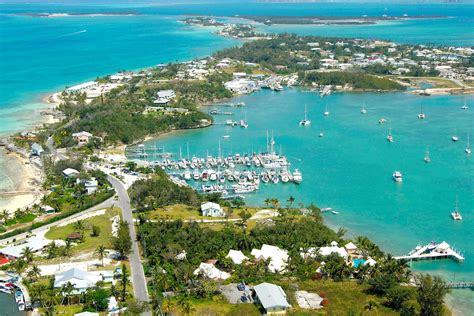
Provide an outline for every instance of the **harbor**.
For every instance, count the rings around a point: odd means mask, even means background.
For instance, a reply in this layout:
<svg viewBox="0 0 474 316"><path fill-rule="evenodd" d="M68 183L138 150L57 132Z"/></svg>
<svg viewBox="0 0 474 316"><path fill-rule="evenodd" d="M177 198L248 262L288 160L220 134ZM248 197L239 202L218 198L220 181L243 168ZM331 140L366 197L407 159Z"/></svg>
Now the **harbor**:
<svg viewBox="0 0 474 316"><path fill-rule="evenodd" d="M255 192L259 190L261 184L301 184L303 180L301 172L297 169L291 170L291 163L288 158L280 153L275 153L275 141L273 136L269 137L267 131L267 138L266 151L258 153L254 151L250 153L230 153L224 155L219 141L218 156L213 156L208 154L204 157L191 156L187 147L187 155L184 159L181 148L179 156L169 152L161 151L155 146L146 147L143 143L132 149L130 158L144 159L148 158L147 164L153 167L160 167L169 175L172 181L179 185L193 187L202 193L221 193L223 197L233 196Z"/></svg>
<svg viewBox="0 0 474 316"><path fill-rule="evenodd" d="M396 260L404 260L411 261L426 260L447 259L451 259L460 262L464 262L464 258L461 253L457 251L444 241L440 243L432 242L426 245L417 245L417 247L411 251L410 251L408 255L395 257Z"/></svg>
<svg viewBox="0 0 474 316"><path fill-rule="evenodd" d="M0 275L0 293L8 294L15 303L19 312L24 312L22 311L28 310L32 308L31 302L27 288L22 284L21 278L13 274L8 273Z"/></svg>

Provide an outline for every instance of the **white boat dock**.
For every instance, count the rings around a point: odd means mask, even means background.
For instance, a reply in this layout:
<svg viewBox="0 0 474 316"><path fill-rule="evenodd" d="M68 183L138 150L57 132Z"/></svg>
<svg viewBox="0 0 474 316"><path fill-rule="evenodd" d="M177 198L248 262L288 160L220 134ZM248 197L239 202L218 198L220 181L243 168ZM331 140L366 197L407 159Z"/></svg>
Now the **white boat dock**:
<svg viewBox="0 0 474 316"><path fill-rule="evenodd" d="M452 248L449 244L444 241L440 243L431 242L430 244L422 246L423 245L419 245L407 255L403 256L398 256L394 258L397 260L402 260L413 261L424 260L447 259L452 259L459 262L463 262L464 258L461 253Z"/></svg>

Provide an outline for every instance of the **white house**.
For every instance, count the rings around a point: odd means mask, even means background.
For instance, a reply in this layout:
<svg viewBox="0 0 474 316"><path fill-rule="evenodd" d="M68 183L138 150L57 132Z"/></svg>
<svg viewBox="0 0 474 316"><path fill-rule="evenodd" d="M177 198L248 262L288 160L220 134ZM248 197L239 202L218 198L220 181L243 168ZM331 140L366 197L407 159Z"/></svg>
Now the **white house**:
<svg viewBox="0 0 474 316"><path fill-rule="evenodd" d="M73 178L77 176L78 174L79 176L79 171L78 171L75 169L71 168L67 168L62 171L63 175L68 178Z"/></svg>
<svg viewBox="0 0 474 316"><path fill-rule="evenodd" d="M31 155L34 156L40 156L44 151L44 150L41 145L40 145L37 143L33 143L31 147Z"/></svg>
<svg viewBox="0 0 474 316"><path fill-rule="evenodd" d="M215 264L210 263L206 263L202 262L198 268L192 273L195 275L201 275L214 280L224 280L228 279L231 275L228 273L220 270L213 265Z"/></svg>
<svg viewBox="0 0 474 316"><path fill-rule="evenodd" d="M257 300L262 306L265 310L267 315L278 315L285 314L287 310L291 308L291 305L288 303L286 294L280 286L274 284L268 283L262 283L255 286L254 288Z"/></svg>
<svg viewBox="0 0 474 316"><path fill-rule="evenodd" d="M253 249L250 254L258 260L262 259L266 260L270 259L268 266L269 271L276 273L284 272L286 268L289 257L288 255L288 251L275 246L268 245L264 244L260 249Z"/></svg>
<svg viewBox="0 0 474 316"><path fill-rule="evenodd" d="M91 179L85 180L77 179L76 182L77 184L82 183L83 183L87 191L87 192L88 195L92 194L96 192L98 188L98 181L95 179L97 178L92 177Z"/></svg>
<svg viewBox="0 0 474 316"><path fill-rule="evenodd" d="M51 241L41 237L31 237L24 243L10 246L0 249L0 254L9 259L15 259L21 257L22 253L24 249L29 248L33 252L41 250L49 244L51 243Z"/></svg>
<svg viewBox="0 0 474 316"><path fill-rule="evenodd" d="M219 204L212 202L207 202L201 205L201 211L203 216L216 217L223 217L226 215L224 211Z"/></svg>
<svg viewBox="0 0 474 316"><path fill-rule="evenodd" d="M82 145L89 142L89 141L93 136L94 135L90 133L85 131L80 131L82 132L74 133L72 135L73 139L75 140L80 144L78 145Z"/></svg>
<svg viewBox="0 0 474 316"><path fill-rule="evenodd" d="M71 268L71 269L55 275L54 288L60 288L69 282L73 285L76 294L80 293L84 293L87 289L95 286L97 282L102 281L101 275L92 273L76 268Z"/></svg>
<svg viewBox="0 0 474 316"><path fill-rule="evenodd" d="M242 262L247 260L250 259L246 256L240 251L233 250L231 249L226 257L226 258L230 258L234 264L242 264Z"/></svg>
<svg viewBox="0 0 474 316"><path fill-rule="evenodd" d="M153 102L156 104L166 104L168 103L176 97L174 90L161 90L157 92L157 99Z"/></svg>
<svg viewBox="0 0 474 316"><path fill-rule="evenodd" d="M328 256L332 254L333 253L335 253L344 258L347 259L348 255L348 253L344 247L338 247L338 243L334 241L332 241L330 246L326 247L321 247L319 250L319 254L321 254L323 256Z"/></svg>

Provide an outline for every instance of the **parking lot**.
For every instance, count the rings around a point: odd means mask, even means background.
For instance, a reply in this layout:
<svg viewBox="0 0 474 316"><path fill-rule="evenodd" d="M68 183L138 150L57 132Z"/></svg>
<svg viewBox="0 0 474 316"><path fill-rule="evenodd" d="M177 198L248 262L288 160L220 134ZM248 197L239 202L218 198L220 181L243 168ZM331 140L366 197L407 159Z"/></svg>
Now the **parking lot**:
<svg viewBox="0 0 474 316"><path fill-rule="evenodd" d="M245 287L245 290L239 290L238 288L238 284L236 283L232 283L227 285L223 285L219 287L220 292L224 295L230 304L251 303L253 303L253 298L252 300L251 294L253 290L253 288L248 286ZM241 299L245 294L246 300Z"/></svg>

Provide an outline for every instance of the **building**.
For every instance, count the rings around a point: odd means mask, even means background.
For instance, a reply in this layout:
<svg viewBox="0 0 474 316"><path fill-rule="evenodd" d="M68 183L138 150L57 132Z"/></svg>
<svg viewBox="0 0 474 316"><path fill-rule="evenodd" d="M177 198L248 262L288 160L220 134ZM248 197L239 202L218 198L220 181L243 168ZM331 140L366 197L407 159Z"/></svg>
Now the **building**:
<svg viewBox="0 0 474 316"><path fill-rule="evenodd" d="M85 131L80 131L82 132L74 133L72 135L73 139L78 142L79 145L82 145L88 143L89 141L93 136L94 135L90 133Z"/></svg>
<svg viewBox="0 0 474 316"><path fill-rule="evenodd" d="M201 208L202 216L217 217L223 217L226 215L224 211L219 204L211 202L207 202L203 204L202 203Z"/></svg>
<svg viewBox="0 0 474 316"><path fill-rule="evenodd" d="M333 253L335 253L344 258L347 259L348 255L348 253L344 247L338 247L338 243L334 241L332 241L330 246L326 247L321 247L319 250L319 254L321 254L323 256L328 256L332 254Z"/></svg>
<svg viewBox="0 0 474 316"><path fill-rule="evenodd" d="M103 280L102 276L99 274L92 273L76 268L71 268L71 269L55 275L54 288L60 288L69 282L72 284L75 290L74 294L78 294L83 293L88 289L94 287L96 283Z"/></svg>
<svg viewBox="0 0 474 316"><path fill-rule="evenodd" d="M291 308L291 305L288 303L286 294L280 286L269 283L262 283L255 286L254 289L256 297L256 301L261 304L265 311L267 315L282 315L286 314L286 311Z"/></svg>
<svg viewBox="0 0 474 316"><path fill-rule="evenodd" d="M250 93L254 91L258 88L256 83L252 80L241 78L239 79L235 79L231 81L225 82L224 85L227 90L229 90L234 93L241 94L246 93Z"/></svg>
<svg viewBox="0 0 474 316"><path fill-rule="evenodd" d="M229 273L222 271L215 267L216 266L212 263L208 263L202 262L198 268L192 273L195 275L201 275L207 278L214 280L224 280L228 279L231 275Z"/></svg>
<svg viewBox="0 0 474 316"><path fill-rule="evenodd" d="M231 249L226 257L226 258L230 258L234 264L242 264L242 262L247 260L250 259L246 256L240 251L233 250Z"/></svg>
<svg viewBox="0 0 474 316"><path fill-rule="evenodd" d="M68 178L73 178L77 177L78 174L79 176L79 171L76 170L72 168L67 168L62 171L63 175Z"/></svg>
<svg viewBox="0 0 474 316"><path fill-rule="evenodd" d="M98 83L94 81L91 81L70 87L66 89L66 92L71 93L76 93L85 91L85 90L93 88L98 86Z"/></svg>
<svg viewBox="0 0 474 316"><path fill-rule="evenodd" d="M40 145L37 143L33 143L31 147L31 155L34 156L41 156L41 155L44 151L44 150L41 145Z"/></svg>
<svg viewBox="0 0 474 316"><path fill-rule="evenodd" d="M21 244L10 246L0 249L0 255L1 255L9 259L15 259L20 258L24 249L29 248L32 252L36 252L41 250L53 241L40 237L31 237L25 242Z"/></svg>
<svg viewBox="0 0 474 316"><path fill-rule="evenodd" d="M263 244L261 249L253 249L250 254L256 258L254 259L261 260L266 260L270 259L268 266L269 271L276 273L284 272L286 268L287 264L289 258L287 250L280 249L279 247Z"/></svg>
<svg viewBox="0 0 474 316"><path fill-rule="evenodd" d="M96 192L98 188L98 181L95 179L97 178L92 177L91 179L85 180L77 179L76 182L77 184L82 183L83 183L87 191L87 192L88 195L92 194Z"/></svg>
<svg viewBox="0 0 474 316"><path fill-rule="evenodd" d="M157 92L157 99L153 102L156 104L166 104L168 103L176 97L176 95L174 91L172 90L161 90Z"/></svg>

